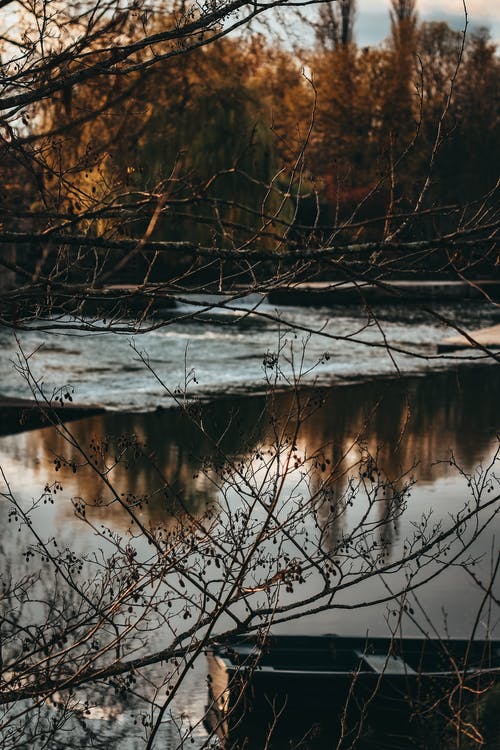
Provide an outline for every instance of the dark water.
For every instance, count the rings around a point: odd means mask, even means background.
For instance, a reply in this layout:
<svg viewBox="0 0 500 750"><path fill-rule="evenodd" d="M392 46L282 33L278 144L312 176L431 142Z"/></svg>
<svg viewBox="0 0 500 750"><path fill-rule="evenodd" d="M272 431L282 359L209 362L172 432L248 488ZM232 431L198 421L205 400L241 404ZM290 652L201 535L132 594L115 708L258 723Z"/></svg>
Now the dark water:
<svg viewBox="0 0 500 750"><path fill-rule="evenodd" d="M420 485L432 485L450 473L446 464L438 463L453 453L466 472L476 467L494 446L500 425L500 372L496 366L467 368L413 377L381 379L328 389L302 391L302 402L309 405L299 432L299 440L311 453L323 446L325 455L334 463L347 451L345 464L352 462L356 449L347 450L357 437L379 455L379 461L388 477L393 478L413 466ZM224 398L199 406L191 419L178 408L144 413L110 412L68 425L75 438L87 445L92 437L134 435L154 453L156 464L190 509L195 512L214 500L213 490L193 475L203 462L220 454L246 455L257 445L270 442L269 415L272 411L281 422L289 415L292 424L296 408L293 395L283 392L268 397L258 396ZM67 444L50 427L0 439L3 461L22 462L32 482L50 475L54 453L63 450ZM158 481L151 463L145 460L136 462L133 471L126 474L127 492L151 492ZM65 478L78 493L90 496L96 493L95 474L80 472ZM149 502L144 511L149 520L168 520L168 508ZM204 432L194 423L202 419Z"/></svg>
<svg viewBox="0 0 500 750"><path fill-rule="evenodd" d="M175 528L187 510L200 518L207 509L238 505L238 486L225 487L221 472L222 456L239 457L251 466L258 462L258 454L272 445L276 424L294 439L297 456L319 456L310 464L306 477L289 477L284 493L315 493L331 471L331 495L340 498L347 492L354 476L358 482L360 457L371 457L395 493L408 482L415 482L403 511L394 522L377 529L387 560L396 559L424 513L446 525L471 494L471 478L494 459L500 425L500 378L497 366L479 366L399 379L384 379L327 389L302 390L299 400L292 393L221 399L199 407L190 405L188 414L171 409L148 413L109 413L68 425L74 438L84 445L113 436L131 436L147 449L148 459L138 455L130 465L114 468L112 480L121 493L147 498L138 511L145 526ZM0 439L0 465L25 504L49 482L59 478L63 486L55 504L36 513L41 533L57 534L61 540L77 549L99 549L103 544L75 514L71 498L82 497L95 506L87 511L94 525L105 524L125 538L133 532L127 515L109 501L96 474L88 470L55 469L55 456L62 452L70 462L75 457L61 436L47 428ZM419 591L413 617L401 619L405 634L436 631L468 637L484 592L459 564L445 571ZM331 608L277 625L276 631L307 633L387 634L391 616L387 604L369 604L386 583L372 579L338 594ZM361 500L348 507L339 519L331 519L331 504L315 503L311 510L310 529L320 536L323 547L336 555L340 536L357 523L365 511ZM176 709L198 727L193 736L202 744L205 736L200 722L206 701L206 664L202 658L176 699ZM500 533L500 518L494 514L489 526L473 547L476 577L487 583ZM478 631L482 637L499 632L498 611L492 608L481 616ZM3 541L3 550L14 562L21 542L6 532ZM369 511L383 520L390 500L382 498ZM493 492L498 494L498 463L490 469ZM316 583L313 576L298 593L303 596L314 592ZM4 502L0 508L5 530L7 509ZM135 747L132 734L121 747ZM284 601L292 600L295 593L286 595Z"/></svg>

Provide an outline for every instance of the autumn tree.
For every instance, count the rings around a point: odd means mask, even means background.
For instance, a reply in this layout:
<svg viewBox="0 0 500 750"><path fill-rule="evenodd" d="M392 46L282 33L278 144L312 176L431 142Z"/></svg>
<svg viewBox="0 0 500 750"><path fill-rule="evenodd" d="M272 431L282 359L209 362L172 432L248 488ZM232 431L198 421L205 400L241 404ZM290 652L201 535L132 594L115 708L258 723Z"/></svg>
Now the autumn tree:
<svg viewBox="0 0 500 750"><path fill-rule="evenodd" d="M386 75L384 82L384 102L382 112L384 138L388 155L388 163L393 162L407 148L415 134L418 120L418 100L416 94L416 48L417 18L415 4L412 0L393 0L391 4L391 30Z"/></svg>
<svg viewBox="0 0 500 750"><path fill-rule="evenodd" d="M500 117L500 92L498 83L500 68L500 63L495 44L491 40L487 31L483 29L469 35L464 53L464 60L457 77L456 91L451 114L447 123L446 138L438 170L439 182L436 190L463 204L473 200L494 188L498 178L496 166L500 152L500 145L498 124ZM450 60L457 57L456 46ZM456 160L457 152L462 156Z"/></svg>

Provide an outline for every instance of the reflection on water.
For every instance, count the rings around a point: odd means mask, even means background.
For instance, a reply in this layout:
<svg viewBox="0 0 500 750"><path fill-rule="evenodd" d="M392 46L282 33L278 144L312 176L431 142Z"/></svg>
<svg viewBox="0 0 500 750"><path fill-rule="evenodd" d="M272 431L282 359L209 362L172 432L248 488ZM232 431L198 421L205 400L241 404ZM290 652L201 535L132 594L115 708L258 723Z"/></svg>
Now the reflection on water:
<svg viewBox="0 0 500 750"><path fill-rule="evenodd" d="M452 451L462 470L471 471L490 453L500 419L500 380L497 367L463 369L459 372L443 372L423 377L374 381L320 391L303 391L300 398L300 426L295 439L298 456L310 458L308 473L309 491L319 498L315 506L326 536L337 539L339 532L331 513L332 503L344 496L361 457L370 456L393 490L385 495L386 506L392 502L404 480L418 479L418 487L431 486L451 474L448 460ZM172 408L151 413L109 413L71 423L68 428L76 442L85 448L87 458L104 471L113 485L150 528L169 523L187 512L196 516L217 502L218 484L211 481L210 471L221 467L225 456L248 456L255 446L270 445L278 427L293 435L299 411L294 394L278 393L269 398L257 397L223 399L190 410L188 414ZM128 515L113 507L113 496L77 450L71 449L63 435L49 428L0 439L2 466L10 466L35 493L45 482L61 481L65 497L80 498L95 508L95 517L104 519L113 513L113 523L121 527L129 525ZM73 507L70 503L58 503L58 512L72 524ZM377 508L381 520L388 511L382 502ZM65 456L62 466L56 456ZM390 526L385 536L395 533ZM345 522L345 512L337 515Z"/></svg>
<svg viewBox="0 0 500 750"><path fill-rule="evenodd" d="M369 512L359 499L363 486L370 499L369 516L381 560L397 555L414 522L431 507L438 518L446 518L461 507L467 494L467 478L460 477L449 461L450 451L464 472L470 472L495 451L500 414L500 380L497 367L484 367L403 379L381 380L324 390L304 390L300 394L276 393L269 397L226 398L200 407L191 404L187 414L177 410L127 414L109 413L69 424L67 428L84 453L72 447L51 427L0 439L0 463L24 503L38 495L46 483L59 482L54 504L44 509L39 520L47 536L56 533L64 543L97 550L104 542L91 533L103 523L127 538L134 530L127 507L146 528L178 528L188 518L201 518L208 509L226 519L241 501L247 469L254 480L274 460L272 452L277 435L281 445L293 446L291 470L284 493L283 512L290 517L297 512L297 539L287 539L280 550L286 555L294 544L316 544L326 553L338 556L343 536ZM387 615L386 606L349 611L352 593L349 589L334 601L339 608L282 626L311 633L382 630ZM442 605L447 607L452 635L465 635L476 612L473 604L464 616L463 601L475 584L453 569L429 586L425 604L431 617L441 616ZM197 684L176 699L184 702L189 721L199 723L205 699L204 668L197 666ZM373 600L377 582L372 579L357 589L357 601ZM317 580L312 574L302 585L306 594L314 592ZM5 534L4 549L18 545L17 537ZM476 553L489 552L492 537L490 533ZM302 516L298 511L305 496L313 499ZM260 480L255 484L267 492L273 482ZM82 506L93 527L84 526L81 516ZM293 597L293 588L283 594L285 602ZM276 458L279 477L287 474ZM491 534L499 531L498 519ZM0 511L5 521L5 504ZM266 495L258 498L265 505Z"/></svg>
<svg viewBox="0 0 500 750"><path fill-rule="evenodd" d="M226 481L224 465L227 457L244 459L257 477L265 452L279 436L282 446L293 439L297 472L292 472L286 491L292 496L297 473L307 466L297 488L311 497L315 518L312 522L322 550L335 552L343 535L367 512L359 496L367 496L382 556L392 553L422 514L432 507L436 518L457 512L469 490L449 461L451 452L463 472L469 472L494 452L500 415L500 380L497 367L477 367L413 378L380 380L324 390L305 390L298 395L277 392L268 397L227 398L205 405L191 405L186 413L173 409L140 414L107 413L70 424L68 428L75 442L84 447L84 454L70 447L62 435L49 428L0 439L1 464L16 477L16 489L24 488L25 496L33 496L47 483L60 482L63 486L47 526L55 524L64 534L82 536L82 524L74 510L85 505L86 515L95 525L106 524L124 533L133 531L127 507L147 529L174 528L188 516L200 518L208 509L238 505L238 478ZM114 491L102 483L104 474ZM115 503L114 490L122 504ZM84 463L92 463L100 473Z"/></svg>
<svg viewBox="0 0 500 750"><path fill-rule="evenodd" d="M331 494L341 495L362 453L370 454L391 483L403 475L415 477L420 486L431 485L450 474L449 459L451 451L464 471L471 471L490 453L500 422L500 379L497 367L485 367L411 378L374 381L320 391L304 391L301 395L301 423L296 439L297 455L319 458L310 464L309 477L311 491L325 486L325 477L331 477ZM186 510L196 515L217 500L217 489L203 469L221 464L225 456L247 456L255 446L271 444L277 424L293 435L297 418L297 405L293 394L279 393L267 399L259 396L225 399L198 407L189 414L173 409L144 413L121 414L113 412L81 420L67 426L73 437L101 467L109 470L109 477L122 494L144 500L140 511L152 526L168 521L168 517ZM82 455L70 448L63 436L50 427L0 439L2 462L11 461L29 472L29 481L38 484L60 478L68 495L82 497L97 505L108 506L113 496L104 494L100 477L90 467L83 467ZM69 463L55 471L55 458L63 454ZM119 453L124 459L112 467Z"/></svg>

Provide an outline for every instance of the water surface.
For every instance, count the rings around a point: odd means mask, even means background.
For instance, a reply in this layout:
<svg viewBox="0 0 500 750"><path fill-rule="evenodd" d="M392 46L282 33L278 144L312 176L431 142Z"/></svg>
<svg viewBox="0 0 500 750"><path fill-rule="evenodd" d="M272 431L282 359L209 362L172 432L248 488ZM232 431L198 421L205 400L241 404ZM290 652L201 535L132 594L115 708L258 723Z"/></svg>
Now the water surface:
<svg viewBox="0 0 500 750"><path fill-rule="evenodd" d="M325 308L273 307L263 297L252 295L220 306L222 297L199 295L178 306L158 328L134 337L128 334L92 333L64 329L64 321L59 322L57 332L47 333L41 320L34 331L0 332L0 393L9 396L30 396L29 388L12 364L18 362L18 344L30 358L30 368L50 396L52 389L68 384L73 387L75 402L97 403L116 410L152 410L158 405L170 405L176 390L196 395L244 394L251 390L264 391L264 365L267 355L280 352L283 369L288 377L300 377L302 382L318 382L325 385L388 374L424 372L450 366L454 362L485 356L479 352L460 352L444 356L436 356L437 343L456 332L443 324L443 318L470 330L495 324L500 318L500 312L489 304L439 306L439 318L415 307L380 307L374 312L359 306ZM138 352L142 353L159 377L161 384L145 366Z"/></svg>
<svg viewBox="0 0 500 750"><path fill-rule="evenodd" d="M494 459L500 415L500 381L496 367L474 367L413 377L384 379L325 389L302 390L300 400L307 415L296 434L296 455L320 455L322 460L312 464L304 480L291 473L283 490L283 508L292 508L295 497L317 492L324 482L325 464L338 467L331 485L332 497L341 498L353 480L359 482L359 455L372 455L394 491L414 481L404 511L395 522L383 524L375 531L387 560L396 559L424 515L446 524L471 495L470 477ZM145 526L176 528L186 508L195 516L202 517L207 508L217 508L222 521L226 507L236 508L241 501L237 484L212 481L219 453L255 465L257 454L270 446L275 423L286 424L291 432L296 428L297 403L292 393L280 393L268 396L224 397L193 412L203 431L179 410L167 409L151 413L108 413L69 424L72 435L83 445L114 435L133 435L154 454L154 463L139 457L130 467L118 466L112 477L118 491L148 498L138 511ZM94 527L106 526L126 540L135 533L127 514L112 504L94 472L87 470L55 469L55 456L63 454L70 460L74 454L52 427L0 438L0 463L17 496L26 504L41 493L44 485L57 479L63 484L54 504L41 507L34 516L43 537L53 536L76 551L106 550L106 543L74 513L74 498L85 498L97 507L87 510ZM499 518L495 517L471 550L477 559L474 569L475 581L458 562L417 592L412 602L413 616L401 619L404 634L443 632L455 637L469 637L483 593L476 580L487 582L500 531ZM385 603L358 608L384 592L384 580L371 579L339 594L325 611L281 623L274 630L301 633L387 634L394 607ZM312 503L303 525L334 556L338 556L338 541L365 513L366 499L360 491L343 514L333 523L330 503ZM205 735L201 721L206 701L206 666L202 658L178 695L173 708L196 728L193 735L202 743ZM3 551L14 565L24 566L22 551L29 540L24 531L16 535L7 523L8 505L2 500ZM490 608L482 613L476 636L499 632L498 611ZM291 594L284 594L284 603L296 596L309 596L318 584L313 575ZM115 715L116 727L106 724L114 739L131 711L125 707ZM388 500L382 497L369 512L383 520ZM129 726L129 748L135 747ZM389 579L397 589L398 575ZM152 636L152 648L159 636ZM498 482L491 483L497 493Z"/></svg>

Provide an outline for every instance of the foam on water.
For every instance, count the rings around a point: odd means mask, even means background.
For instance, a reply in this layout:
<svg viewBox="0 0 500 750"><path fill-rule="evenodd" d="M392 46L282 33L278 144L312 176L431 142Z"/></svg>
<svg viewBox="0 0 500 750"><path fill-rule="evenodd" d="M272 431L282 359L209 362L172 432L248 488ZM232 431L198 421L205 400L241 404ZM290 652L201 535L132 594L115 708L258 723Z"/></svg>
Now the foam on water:
<svg viewBox="0 0 500 750"><path fill-rule="evenodd" d="M48 393L65 383L74 386L76 401L101 403L111 409L151 410L169 401L174 390L187 388L190 394L203 396L265 388L264 357L280 349L285 377L278 385L286 386L288 380L300 376L302 382L318 382L324 385L340 380L387 374L395 371L418 372L441 366L451 361L435 358L436 344L449 334L449 330L438 320L414 308L384 308L377 310L377 321L360 307L323 309L284 307L278 310L257 295L231 301L212 295L194 295L175 309L163 327L133 337L125 334L96 333L68 330L49 332L38 329L15 334L26 355L31 355L30 366ZM13 366L18 357L18 344L13 333L3 330L0 334L0 394L11 396L29 396L29 389ZM486 305L441 308L440 313L465 328L472 329L496 323L496 312ZM157 381L142 361L135 348L150 362L166 387ZM471 352L457 355L462 358L471 358Z"/></svg>

